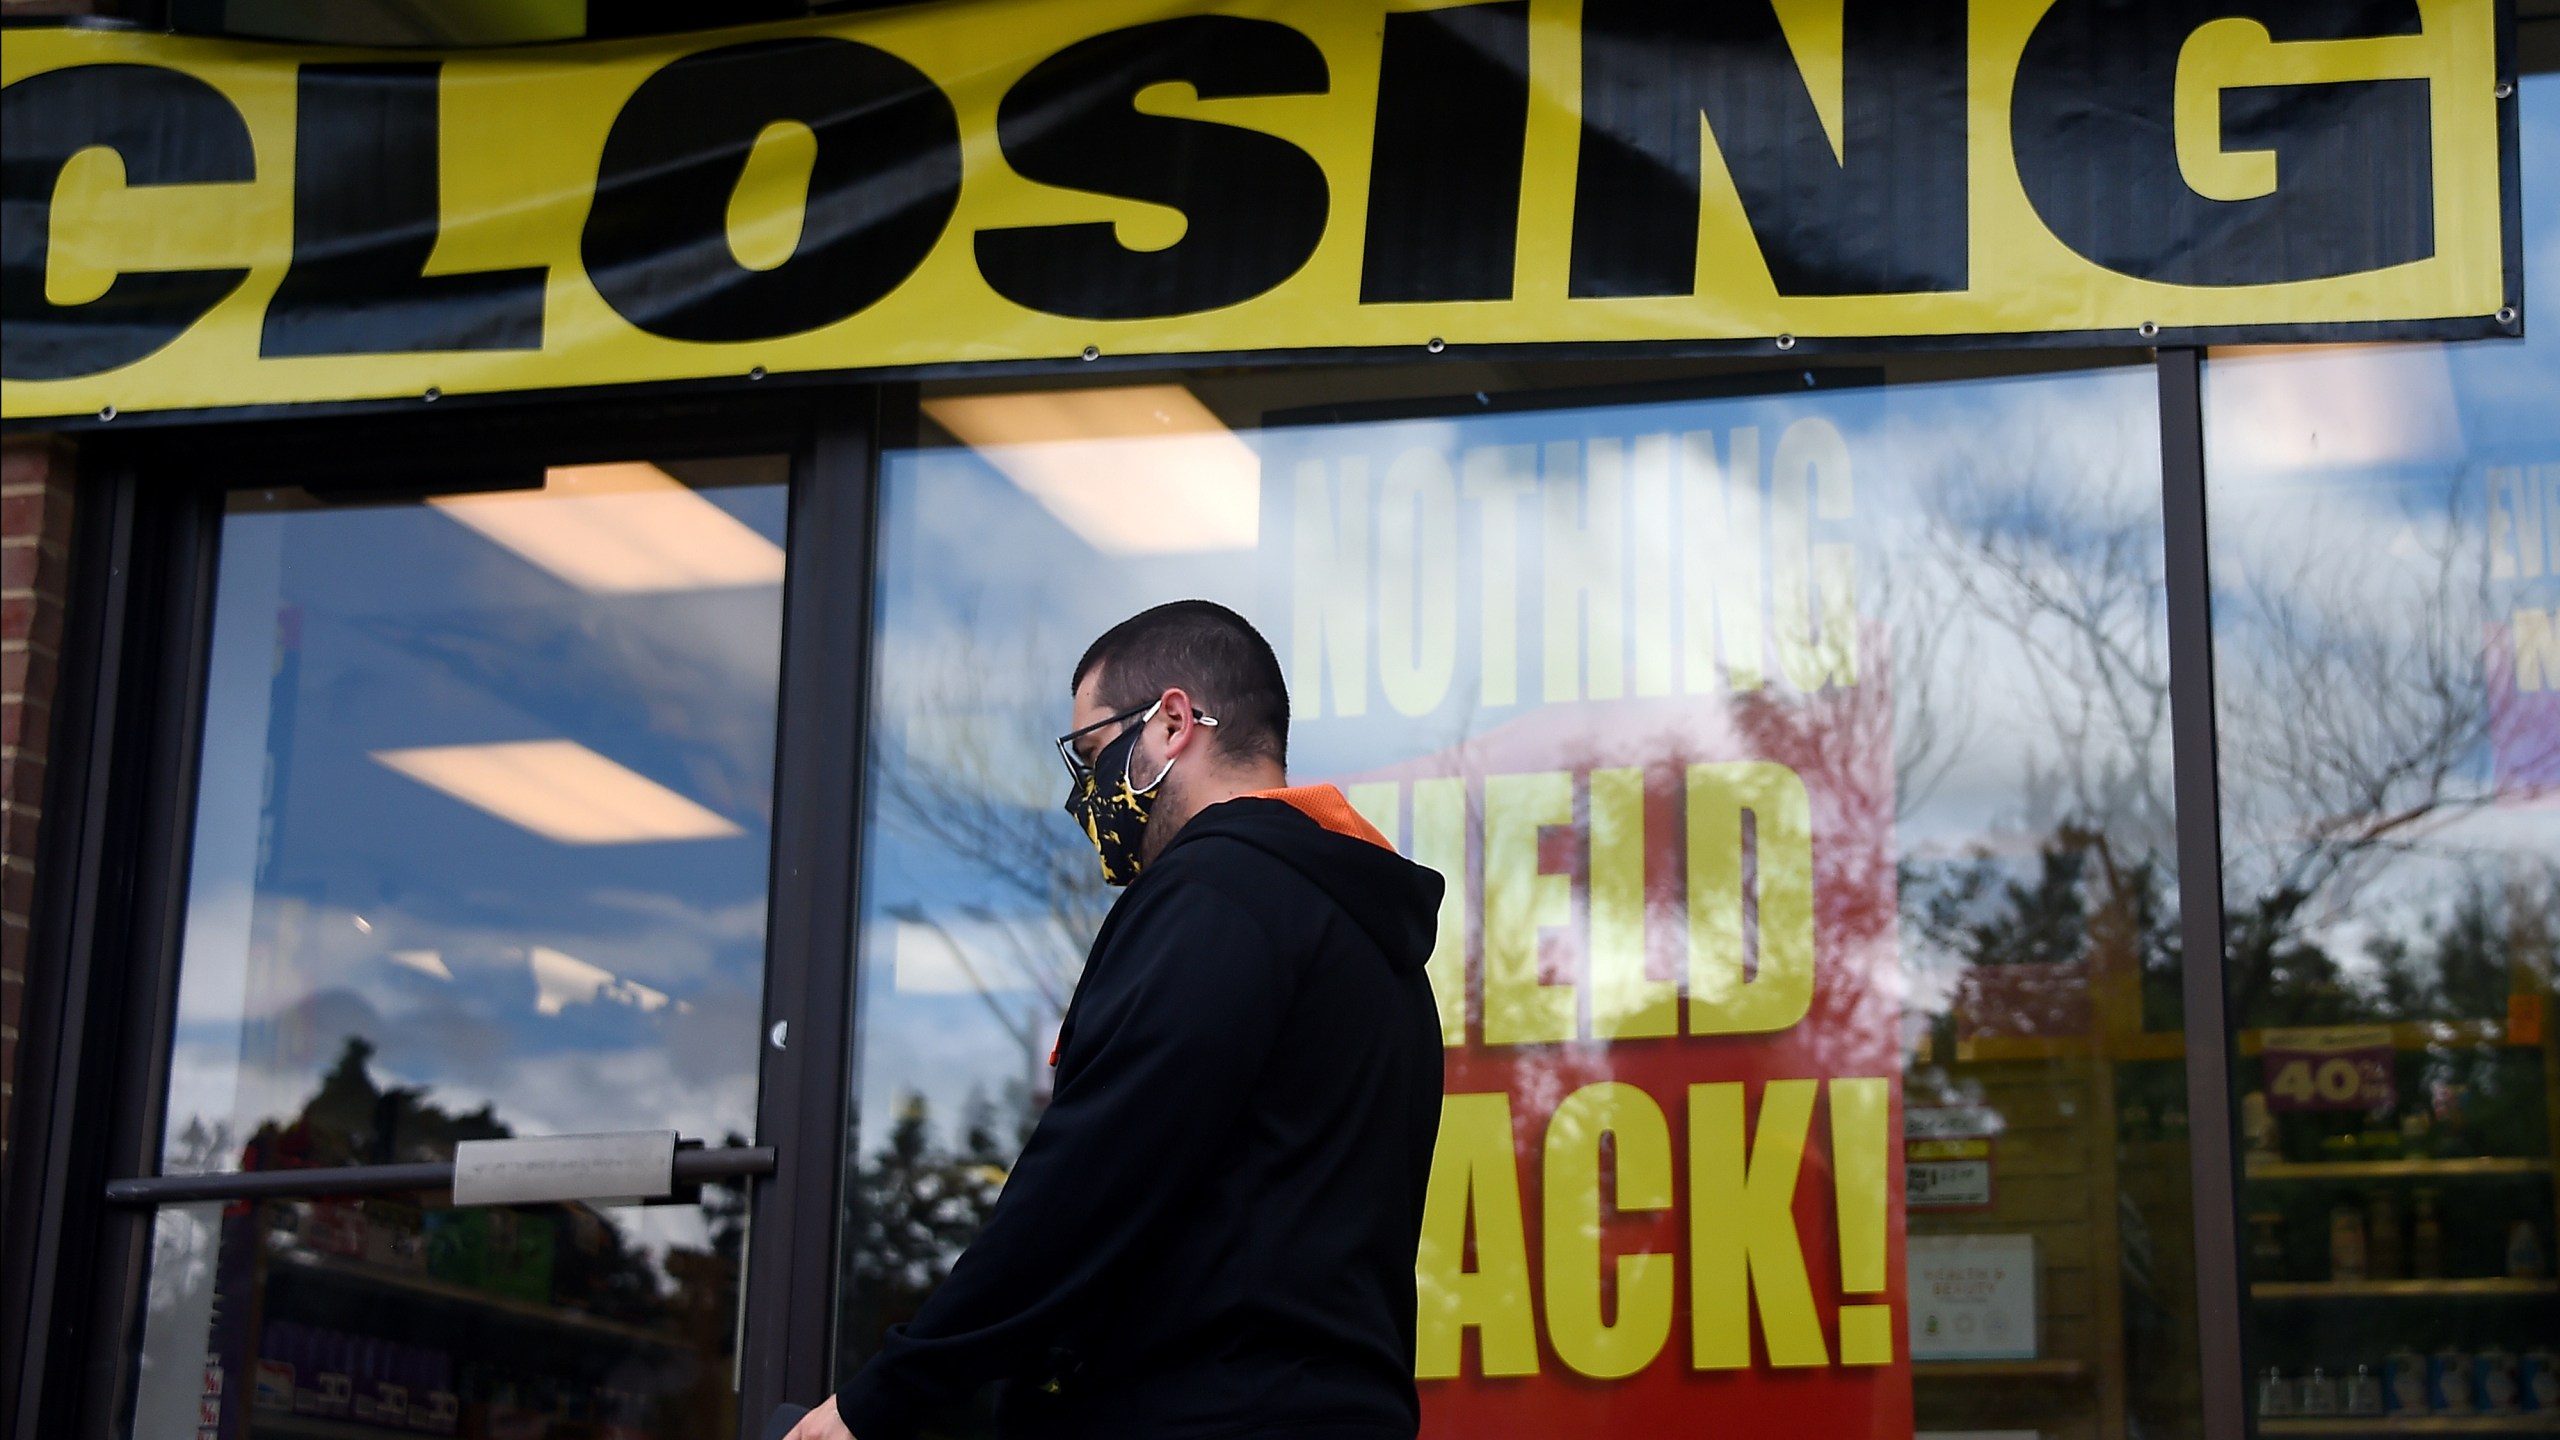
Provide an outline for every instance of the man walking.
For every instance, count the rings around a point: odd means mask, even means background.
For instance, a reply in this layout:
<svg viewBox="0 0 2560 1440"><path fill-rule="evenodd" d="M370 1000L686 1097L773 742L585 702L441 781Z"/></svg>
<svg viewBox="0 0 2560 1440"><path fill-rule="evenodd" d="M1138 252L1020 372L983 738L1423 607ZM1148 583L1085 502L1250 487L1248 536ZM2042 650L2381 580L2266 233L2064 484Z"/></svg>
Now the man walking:
<svg viewBox="0 0 2560 1440"><path fill-rule="evenodd" d="M1399 857L1333 787L1286 788L1286 686L1271 647L1240 615L1205 601L1154 607L1103 634L1075 667L1071 729L1058 743L1073 784L1067 806L1095 845L1106 881L1128 887L1098 933L1061 1029L1054 1094L986 1226L912 1323L893 1329L869 1364L793 1433L794 1440L908 1440L926 1413L1000 1379L1002 1433L1028 1440L1409 1440L1416 1430L1414 1257L1440 1106L1442 1042L1424 966L1434 941L1442 877Z"/></svg>

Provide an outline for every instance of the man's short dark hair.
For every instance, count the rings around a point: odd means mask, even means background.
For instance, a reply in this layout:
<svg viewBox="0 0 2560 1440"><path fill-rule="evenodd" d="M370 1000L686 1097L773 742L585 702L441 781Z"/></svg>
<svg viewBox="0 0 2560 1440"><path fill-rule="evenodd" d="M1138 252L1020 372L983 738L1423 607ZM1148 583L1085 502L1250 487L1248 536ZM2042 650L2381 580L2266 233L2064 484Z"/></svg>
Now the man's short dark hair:
<svg viewBox="0 0 2560 1440"><path fill-rule="evenodd" d="M1166 689L1180 688L1219 723L1214 732L1221 751L1239 758L1267 758L1285 766L1289 707L1284 677L1272 647L1248 621L1228 608L1202 599L1161 604L1117 624L1094 641L1077 664L1070 685L1071 694L1098 670L1097 694L1106 710L1116 712L1148 705Z"/></svg>

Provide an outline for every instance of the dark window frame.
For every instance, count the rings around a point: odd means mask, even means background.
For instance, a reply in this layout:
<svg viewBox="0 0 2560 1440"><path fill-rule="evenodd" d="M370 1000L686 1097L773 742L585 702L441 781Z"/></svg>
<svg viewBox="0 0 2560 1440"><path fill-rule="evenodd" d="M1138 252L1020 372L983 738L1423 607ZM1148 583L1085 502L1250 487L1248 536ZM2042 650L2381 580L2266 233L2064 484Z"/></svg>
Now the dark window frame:
<svg viewBox="0 0 2560 1440"><path fill-rule="evenodd" d="M787 454L791 476L756 1143L774 1148L773 1174L753 1184L740 1391L742 1433L786 1398L813 1399L825 1382L840 1147L850 1100L850 982L870 593L873 481L882 390L811 386L751 397L702 395L655 405L530 403L407 416L159 429L86 445L76 503L75 561L30 955L20 1117L0 1259L0 1291L23 1301L0 1309L0 1385L13 1435L112 1435L129 1423L156 1202L108 1204L111 1183L158 1176L223 503L232 491L324 481L358 457L386 491L497 469L651 456ZM309 1171L295 1193L328 1194L330 1171Z"/></svg>

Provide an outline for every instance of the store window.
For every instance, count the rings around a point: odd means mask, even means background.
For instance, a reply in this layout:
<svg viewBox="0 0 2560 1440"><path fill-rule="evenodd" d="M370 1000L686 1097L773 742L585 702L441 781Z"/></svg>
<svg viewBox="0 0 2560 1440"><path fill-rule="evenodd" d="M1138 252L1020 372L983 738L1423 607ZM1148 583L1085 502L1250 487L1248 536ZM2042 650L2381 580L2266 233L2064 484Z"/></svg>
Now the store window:
<svg viewBox="0 0 2560 1440"><path fill-rule="evenodd" d="M2179 1012L2156 380L2141 360L2008 375L1936 361L1743 373L1499 367L1192 375L1070 388L926 392L918 444L885 456L840 1377L921 1304L986 1215L1045 1099L1052 1039L1110 892L1059 803L1069 668L1094 635L1148 604L1196 595L1239 608L1273 640L1293 688L1292 781L1335 781L1404 851L1450 877L1435 960L1449 1088L1419 1266L1426 1435L1690 1434L1699 1413L1819 1435L2197 1433L2193 1257ZM944 1434L987 1434L985 1409L944 1417Z"/></svg>
<svg viewBox="0 0 2560 1440"><path fill-rule="evenodd" d="M345 486L236 494L223 517L162 1172L310 1171L310 1186L290 1198L168 1206L157 1213L133 1435L254 1437L406 1432L479 1437L585 1434L640 1440L733 1435L744 1191L710 1184L667 1203L455 1207L446 1194L334 1195L334 1169L451 1160L459 1141L642 1130L737 1146L755 1131L788 462L753 458L569 466L525 473L526 488L386 498L378 474L350 472Z"/></svg>
<svg viewBox="0 0 2560 1440"><path fill-rule="evenodd" d="M2416 1421L2442 1429L2551 1428L2560 1297L2553 1266L2560 1047L2551 1006L2560 938L2560 338L2539 326L2525 342L2215 353L2206 368L2205 407L2227 927L2255 1410L2261 1434L2339 1433ZM2560 275L2560 192L2529 182L2560 174L2560 77L2530 76L2521 89L2527 271Z"/></svg>

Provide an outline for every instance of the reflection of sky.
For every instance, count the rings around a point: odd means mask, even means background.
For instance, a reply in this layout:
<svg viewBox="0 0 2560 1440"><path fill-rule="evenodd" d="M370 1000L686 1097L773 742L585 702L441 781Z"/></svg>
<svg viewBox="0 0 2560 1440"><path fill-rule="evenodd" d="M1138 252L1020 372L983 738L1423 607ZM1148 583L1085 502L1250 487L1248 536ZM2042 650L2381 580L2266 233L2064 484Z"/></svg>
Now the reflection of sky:
<svg viewBox="0 0 2560 1440"><path fill-rule="evenodd" d="M780 613L780 587L590 596L426 506L236 511L226 520L169 1125L174 1136L196 1119L228 1125L235 1139L297 1112L352 1035L373 1043L376 1082L426 1087L429 1103L454 1113L486 1103L521 1134L669 1127L712 1141L753 1128ZM564 847L404 777L369 758L384 748L568 738L720 814L745 832L726 840ZM530 953L541 946L668 997L650 1009L603 995L542 1014ZM705 497L777 545L783 539L785 492L775 463L741 468L767 483L703 490Z"/></svg>
<svg viewBox="0 0 2560 1440"><path fill-rule="evenodd" d="M2412 931L2475 883L2504 886L2517 869L2560 853L2560 808L2499 790L2489 723L2488 629L2520 607L2560 606L2560 576L2529 561L2507 576L2490 565L2492 490L2502 477L2560 465L2560 333L2529 321L2527 340L2217 356L2207 369L2206 402L2226 840L2236 905L2299 863L2321 823L2416 812L2314 915L2332 942ZM2560 275L2560 189L2531 182L2560 171L2560 76L2525 78L2521 132L2526 271ZM2382 761L2413 750L2431 725L2460 737L2440 791L2406 776L2361 795ZM2307 748L2329 764L2313 775L2298 762ZM2352 968L2358 945L2337 943Z"/></svg>
<svg viewBox="0 0 2560 1440"><path fill-rule="evenodd" d="M2166 693L2160 610L2155 380L2144 368L1959 383L1795 389L1767 395L1478 413L1360 423L1289 424L1242 434L1262 460L1262 514L1256 550L1136 556L1104 554L967 448L939 447L893 455L886 474L874 792L895 792L929 774L992 802L997 821L1088 868L1091 854L1056 806L1065 782L1046 743L1066 723L1068 669L1093 636L1146 605L1197 595L1236 606L1271 639L1297 692L1290 763L1294 780L1361 774L1438 752L1534 714L1566 735L1604 724L1605 705L1548 707L1543 699L1543 509L1534 493L1517 499L1517 700L1483 702L1485 504L1458 500L1456 662L1440 703L1421 714L1399 713L1372 674L1364 714L1344 718L1333 700L1314 705L1295 663L1297 476L1301 464L1322 463L1337 487L1347 461L1364 462L1372 493L1398 457L1420 448L1457 469L1469 449L1708 432L1728 460L1738 429L1757 428L1764 485L1782 434L1810 417L1836 428L1850 452L1852 516L1813 519L1811 540L1855 548L1859 610L1893 653L1865 658L1868 676L1892 679L1907 734L1934 734L1897 821L1905 855L1955 857L1985 845L2016 853L2075 798L2044 794L2069 769L2166 775L2166 724L2130 733L2107 717L2074 716L2083 743L2067 752L2052 707L2077 704L2079 656L2066 617L2017 601L2002 585L2105 591L2096 621L2134 664L2131 689ZM1024 996L935 991L895 983L920 915L962 932L973 911L1026 915L1037 898L997 873L986 849L939 837L898 803L875 802L863 989L863 1150L877 1147L895 1116L888 1097L915 1090L947 1121L975 1094L1001 1099L1025 1074ZM1966 595L1977 546L1994 546L2015 567L2015 581L1975 581L2009 610ZM1630 554L1648 541L1631 498L1623 520ZM1943 987L1925 978L1913 1002L1930 1005Z"/></svg>

